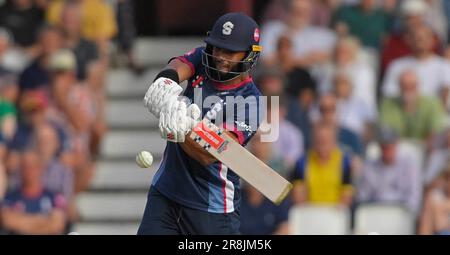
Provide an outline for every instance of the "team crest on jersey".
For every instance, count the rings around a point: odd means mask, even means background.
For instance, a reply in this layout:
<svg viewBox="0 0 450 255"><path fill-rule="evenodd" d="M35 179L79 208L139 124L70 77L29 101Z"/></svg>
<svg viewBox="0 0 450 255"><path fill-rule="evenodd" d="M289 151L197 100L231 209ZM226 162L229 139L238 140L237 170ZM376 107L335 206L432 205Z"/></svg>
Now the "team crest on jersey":
<svg viewBox="0 0 450 255"><path fill-rule="evenodd" d="M204 77L200 75L197 75L192 81L192 87L197 88L203 85Z"/></svg>

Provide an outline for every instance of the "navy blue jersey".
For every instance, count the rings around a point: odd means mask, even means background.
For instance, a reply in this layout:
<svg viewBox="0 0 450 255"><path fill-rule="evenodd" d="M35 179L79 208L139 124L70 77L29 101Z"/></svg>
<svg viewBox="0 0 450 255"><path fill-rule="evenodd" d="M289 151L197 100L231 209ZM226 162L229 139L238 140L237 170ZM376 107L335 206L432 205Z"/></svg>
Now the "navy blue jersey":
<svg viewBox="0 0 450 255"><path fill-rule="evenodd" d="M54 208L65 210L67 203L65 199L62 195L57 194L44 190L41 193L31 197L23 193L20 189L16 189L16 190L9 192L2 203L2 207L10 208L24 213L35 214L49 214Z"/></svg>
<svg viewBox="0 0 450 255"><path fill-rule="evenodd" d="M239 177L225 165L218 161L205 167L195 160L187 155L178 143L167 142L162 161L158 171L155 175L152 185L160 192L177 203L192 208L214 213L229 213L237 210L240 202L240 192ZM209 111L211 105L207 104L201 107L202 102L207 102L206 98L211 99L209 103L213 103L223 100L222 109L222 118L218 117L212 121L217 125L225 128L236 135L241 145L245 146L255 133L261 121L261 116L256 119L249 116L259 116L260 110L265 107L259 107L260 93L250 77L239 83L226 86L208 79L201 61L202 46L176 58L190 66L192 74L183 95L202 108L202 118ZM257 101L250 100L243 104L231 107L229 102L230 96L238 101L253 98ZM201 89L201 97L197 94Z"/></svg>

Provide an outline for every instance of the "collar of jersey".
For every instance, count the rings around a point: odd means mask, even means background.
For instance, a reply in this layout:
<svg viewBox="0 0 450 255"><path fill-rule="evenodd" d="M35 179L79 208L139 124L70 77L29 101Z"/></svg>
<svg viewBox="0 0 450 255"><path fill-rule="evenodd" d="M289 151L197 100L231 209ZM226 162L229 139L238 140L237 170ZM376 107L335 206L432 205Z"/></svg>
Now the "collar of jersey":
<svg viewBox="0 0 450 255"><path fill-rule="evenodd" d="M252 82L252 77L250 76L248 77L242 81L238 83L227 85L225 85L221 83L216 81L212 81L212 84L213 82L215 88L219 90L230 90L238 88L243 86L249 83L250 82Z"/></svg>

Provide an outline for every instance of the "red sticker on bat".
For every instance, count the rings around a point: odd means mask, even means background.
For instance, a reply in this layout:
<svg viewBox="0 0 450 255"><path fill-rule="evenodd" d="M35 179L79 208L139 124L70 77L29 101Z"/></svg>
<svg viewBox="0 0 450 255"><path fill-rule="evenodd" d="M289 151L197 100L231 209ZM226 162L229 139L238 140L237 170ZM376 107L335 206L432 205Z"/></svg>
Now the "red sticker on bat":
<svg viewBox="0 0 450 255"><path fill-rule="evenodd" d="M225 140L212 130L206 125L202 122L201 122L192 130L207 143L212 147L217 150L225 141Z"/></svg>

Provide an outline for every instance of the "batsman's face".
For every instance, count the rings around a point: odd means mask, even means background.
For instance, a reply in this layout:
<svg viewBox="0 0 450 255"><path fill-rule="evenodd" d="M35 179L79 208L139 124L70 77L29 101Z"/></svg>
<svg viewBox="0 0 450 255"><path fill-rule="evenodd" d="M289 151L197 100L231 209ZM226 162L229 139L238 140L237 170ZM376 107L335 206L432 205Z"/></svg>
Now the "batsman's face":
<svg viewBox="0 0 450 255"><path fill-rule="evenodd" d="M231 71L235 67L240 63L238 62L244 59L246 53L242 51L243 52L235 52L220 48L214 47L212 52L214 64L219 71L223 73L227 73Z"/></svg>

